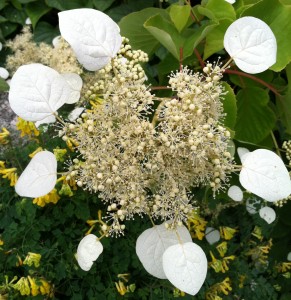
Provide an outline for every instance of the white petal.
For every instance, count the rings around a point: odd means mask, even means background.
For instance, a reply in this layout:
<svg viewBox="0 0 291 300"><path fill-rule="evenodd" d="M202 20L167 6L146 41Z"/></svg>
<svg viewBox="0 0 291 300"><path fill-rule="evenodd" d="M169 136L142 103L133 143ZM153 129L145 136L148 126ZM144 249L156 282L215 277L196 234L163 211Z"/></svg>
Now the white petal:
<svg viewBox="0 0 291 300"><path fill-rule="evenodd" d="M161 279L165 279L167 278L163 270L162 264L162 258L163 254L167 248L180 242L175 231L167 229L164 223L145 230L138 238L136 244L136 253L147 272L156 277ZM184 242L191 242L192 240L191 236L189 232L185 226L178 226L177 229L180 239Z"/></svg>
<svg viewBox="0 0 291 300"><path fill-rule="evenodd" d="M277 45L275 36L270 28L266 23L255 17L243 17L233 22L228 28L224 37L224 45L225 49L234 60L238 67L245 72L253 74L262 72L266 70L276 62Z"/></svg>
<svg viewBox="0 0 291 300"><path fill-rule="evenodd" d="M41 151L36 154L31 160L17 181L15 188L17 194L24 197L30 197L34 198L43 196L49 193L54 187L56 183L57 177L57 161L54 154L48 151Z"/></svg>
<svg viewBox="0 0 291 300"><path fill-rule="evenodd" d="M0 52L2 50L3 46L1 42L0 43Z"/></svg>
<svg viewBox="0 0 291 300"><path fill-rule="evenodd" d="M74 121L79 117L84 110L86 108L82 107L78 107L76 108L72 111L69 113L68 118L69 120L73 122Z"/></svg>
<svg viewBox="0 0 291 300"><path fill-rule="evenodd" d="M27 25L31 25L32 23L30 18L26 18L25 23Z"/></svg>
<svg viewBox="0 0 291 300"><path fill-rule="evenodd" d="M243 199L243 193L242 191L238 186L234 185L229 188L228 193L227 193L230 198L235 201L242 201Z"/></svg>
<svg viewBox="0 0 291 300"><path fill-rule="evenodd" d="M52 41L53 47L55 48L59 45L61 38L60 34L59 36L56 36Z"/></svg>
<svg viewBox="0 0 291 300"><path fill-rule="evenodd" d="M116 55L120 48L122 40L120 34L120 30L117 24L112 19L102 12L92 9L83 8L81 9L77 9L65 11L59 13L59 24L62 37L70 44L75 53L77 58L84 68L90 71L95 71L102 68Z"/></svg>
<svg viewBox="0 0 291 300"><path fill-rule="evenodd" d="M224 0L227 2L231 4L233 4L237 1L235 0Z"/></svg>
<svg viewBox="0 0 291 300"><path fill-rule="evenodd" d="M85 236L80 242L77 249L77 259L80 266L83 270L88 271L89 271L93 264L93 262L97 260L97 259L103 251L103 246L96 236L92 234L88 234L90 235Z"/></svg>
<svg viewBox="0 0 291 300"><path fill-rule="evenodd" d="M72 73L66 73L61 75L63 76L63 77L67 82L71 89L71 94L67 102L65 103L70 104L77 103L80 98L80 94L82 87L83 83L82 79L78 74Z"/></svg>
<svg viewBox="0 0 291 300"><path fill-rule="evenodd" d="M43 124L47 124L56 122L56 119L54 115L51 115L45 118L40 121L36 121L35 124L35 125L37 128L41 125Z"/></svg>
<svg viewBox="0 0 291 300"><path fill-rule="evenodd" d="M246 156L242 165L242 169L240 173L239 178L241 184L245 189L270 202L278 201L285 198L289 196L291 192L291 183L289 174L283 162L280 157L273 152L268 150L263 149L259 149L249 153Z"/></svg>
<svg viewBox="0 0 291 300"><path fill-rule="evenodd" d="M248 198L246 201L246 210L251 214L256 214L261 207L262 205L261 206L261 201L259 199L253 198Z"/></svg>
<svg viewBox="0 0 291 300"><path fill-rule="evenodd" d="M5 80L9 77L9 73L5 68L1 67L0 67L0 77L4 79Z"/></svg>
<svg viewBox="0 0 291 300"><path fill-rule="evenodd" d="M207 227L205 231L205 237L208 243L211 245L219 241L220 239L220 235L219 231L211 227Z"/></svg>
<svg viewBox="0 0 291 300"><path fill-rule="evenodd" d="M289 252L287 256L287 260L290 261L291 261L291 252Z"/></svg>
<svg viewBox="0 0 291 300"><path fill-rule="evenodd" d="M268 206L264 207L259 210L259 214L261 218L265 220L268 224L271 224L276 218L276 214L274 210L270 207L266 207Z"/></svg>
<svg viewBox="0 0 291 300"><path fill-rule="evenodd" d="M71 89L64 78L55 70L41 64L30 64L28 65L23 65L17 70L12 78L10 86L9 97L10 106L15 113L25 120L30 121L39 121L55 113L62 105L68 101L71 94Z"/></svg>
<svg viewBox="0 0 291 300"><path fill-rule="evenodd" d="M244 158L243 157L244 155L250 152L247 148L239 147L237 148L237 152L242 163L243 163Z"/></svg>
<svg viewBox="0 0 291 300"><path fill-rule="evenodd" d="M163 259L163 265L164 271L168 279L174 286L183 291L191 295L197 294L202 286L205 280L207 272L207 259L205 254L201 247L191 242L181 244L177 244L170 247L164 252Z"/></svg>

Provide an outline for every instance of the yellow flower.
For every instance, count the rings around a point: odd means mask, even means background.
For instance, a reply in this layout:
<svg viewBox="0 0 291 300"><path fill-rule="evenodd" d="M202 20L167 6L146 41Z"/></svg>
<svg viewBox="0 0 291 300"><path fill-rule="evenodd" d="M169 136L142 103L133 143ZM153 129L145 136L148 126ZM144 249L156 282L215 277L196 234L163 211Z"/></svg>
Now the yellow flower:
<svg viewBox="0 0 291 300"><path fill-rule="evenodd" d="M44 196L35 198L33 199L33 203L38 205L39 206L43 207L47 204L49 203L53 203L56 204L60 198L58 194L56 189L53 189L51 192Z"/></svg>
<svg viewBox="0 0 291 300"><path fill-rule="evenodd" d="M28 279L25 277L21 277L13 286L13 288L19 291L21 295L30 295L30 288Z"/></svg>
<svg viewBox="0 0 291 300"><path fill-rule="evenodd" d="M39 293L39 287L36 283L35 279L30 277L31 276L28 276L29 284L30 282L31 291L31 295L34 296L38 295Z"/></svg>
<svg viewBox="0 0 291 300"><path fill-rule="evenodd" d="M49 282L48 282L44 279L40 279L41 286L40 284L39 288L42 295L50 295L48 296L53 297L53 294L52 287Z"/></svg>
<svg viewBox="0 0 291 300"><path fill-rule="evenodd" d="M40 263L41 255L37 253L28 252L28 253L23 263L24 264L25 264L29 266L30 266L34 265L36 268L39 267Z"/></svg>
<svg viewBox="0 0 291 300"><path fill-rule="evenodd" d="M17 169L15 168L5 168L5 164L2 160L0 166L0 174L2 174L2 178L8 178L6 179L10 180L10 186L15 186L16 182L17 182L18 176L16 172Z"/></svg>
<svg viewBox="0 0 291 300"><path fill-rule="evenodd" d="M63 183L61 189L59 191L59 195L63 195L68 196L70 197L74 195L68 183L66 182L68 181L63 181Z"/></svg>
<svg viewBox="0 0 291 300"><path fill-rule="evenodd" d="M252 233L253 237L254 236L261 241L263 240L263 237L261 228L257 226L256 225Z"/></svg>
<svg viewBox="0 0 291 300"><path fill-rule="evenodd" d="M244 275L239 275L239 287L240 289L243 288L245 279L246 279L246 276Z"/></svg>
<svg viewBox="0 0 291 300"><path fill-rule="evenodd" d="M42 147L38 147L35 151L30 154L29 155L30 158L33 158L38 152L43 151L43 148Z"/></svg>
<svg viewBox="0 0 291 300"><path fill-rule="evenodd" d="M77 147L79 145L77 141L76 141L72 138L66 137L65 141L67 145L68 148L73 152L74 152L74 147Z"/></svg>
<svg viewBox="0 0 291 300"><path fill-rule="evenodd" d="M220 226L222 227L219 227L220 231L220 235L226 240L228 240L232 239L234 235L237 231L238 230L228 227L224 226Z"/></svg>
<svg viewBox="0 0 291 300"><path fill-rule="evenodd" d="M0 238L0 246L4 245L4 241Z"/></svg>
<svg viewBox="0 0 291 300"><path fill-rule="evenodd" d="M62 149L56 148L57 149L53 149L54 154L57 160L58 161L63 162L64 160L64 156L66 155L67 151L66 149Z"/></svg>
<svg viewBox="0 0 291 300"><path fill-rule="evenodd" d="M4 144L3 145L8 143L7 137L8 138L10 136L10 132L4 127L2 129L3 132L1 133L0 131L0 144Z"/></svg>
<svg viewBox="0 0 291 300"><path fill-rule="evenodd" d="M225 241L216 246L216 248L219 253L221 257L224 257L225 253L226 253L228 248L227 247L227 242Z"/></svg>
<svg viewBox="0 0 291 300"><path fill-rule="evenodd" d="M229 270L228 263L229 265L230 260L234 260L235 258L235 256L233 255L226 257L220 260L215 258L212 252L210 250L210 253L212 260L213 261L209 262L209 266L213 268L216 273L217 273L221 272L224 273Z"/></svg>
<svg viewBox="0 0 291 300"><path fill-rule="evenodd" d="M184 297L185 295L185 293L177 288L174 288L173 292L173 296L176 297Z"/></svg>
<svg viewBox="0 0 291 300"><path fill-rule="evenodd" d="M127 293L127 289L122 281L119 280L118 284L117 282L115 282L116 288L120 295L122 296L126 294Z"/></svg>
<svg viewBox="0 0 291 300"><path fill-rule="evenodd" d="M16 126L19 131L21 131L21 137L27 135L30 137L35 136L39 136L39 132L35 126L36 125L32 122L23 120L22 118L18 117L18 122L17 120Z"/></svg>
<svg viewBox="0 0 291 300"><path fill-rule="evenodd" d="M199 215L197 211L195 210L193 210L189 216L188 219L188 228L193 238L197 238L200 240L202 240L205 235L205 229L207 222L206 220L199 216Z"/></svg>
<svg viewBox="0 0 291 300"><path fill-rule="evenodd" d="M280 273L284 273L288 271L289 270L291 270L291 262L283 262L279 264L276 267L277 271Z"/></svg>
<svg viewBox="0 0 291 300"><path fill-rule="evenodd" d="M217 294L222 293L227 296L232 289L230 285L230 281L229 276L222 281L222 282L214 284L214 285L210 287L206 294L206 300L218 300L223 299Z"/></svg>

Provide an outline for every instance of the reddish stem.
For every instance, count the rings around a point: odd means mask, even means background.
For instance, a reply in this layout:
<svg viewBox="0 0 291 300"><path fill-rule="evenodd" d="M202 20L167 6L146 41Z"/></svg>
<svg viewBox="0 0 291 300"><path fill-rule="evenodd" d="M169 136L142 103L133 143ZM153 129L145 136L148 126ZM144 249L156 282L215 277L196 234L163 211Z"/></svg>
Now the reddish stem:
<svg viewBox="0 0 291 300"><path fill-rule="evenodd" d="M228 74L234 74L240 76L246 77L251 79L263 85L273 92L275 95L280 96L281 96L275 87L274 87L263 80L250 74L245 73L240 71L227 69L224 72Z"/></svg>
<svg viewBox="0 0 291 300"><path fill-rule="evenodd" d="M200 64L201 68L204 68L205 66L205 64L198 50L197 50L195 47L194 52Z"/></svg>
<svg viewBox="0 0 291 300"><path fill-rule="evenodd" d="M170 87L164 86L157 86L155 87L151 87L151 90L163 90L172 89Z"/></svg>
<svg viewBox="0 0 291 300"><path fill-rule="evenodd" d="M182 72L183 57L183 49L184 48L180 47L180 58L179 62L180 72Z"/></svg>

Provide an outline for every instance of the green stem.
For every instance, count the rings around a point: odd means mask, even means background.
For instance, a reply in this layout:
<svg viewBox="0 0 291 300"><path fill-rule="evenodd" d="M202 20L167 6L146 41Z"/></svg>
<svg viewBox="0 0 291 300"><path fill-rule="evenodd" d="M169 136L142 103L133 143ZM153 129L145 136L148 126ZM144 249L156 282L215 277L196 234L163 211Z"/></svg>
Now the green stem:
<svg viewBox="0 0 291 300"><path fill-rule="evenodd" d="M281 153L280 153L278 144L277 143L276 139L273 132L271 131L270 133L274 144L275 146L276 152L278 156L282 159Z"/></svg>

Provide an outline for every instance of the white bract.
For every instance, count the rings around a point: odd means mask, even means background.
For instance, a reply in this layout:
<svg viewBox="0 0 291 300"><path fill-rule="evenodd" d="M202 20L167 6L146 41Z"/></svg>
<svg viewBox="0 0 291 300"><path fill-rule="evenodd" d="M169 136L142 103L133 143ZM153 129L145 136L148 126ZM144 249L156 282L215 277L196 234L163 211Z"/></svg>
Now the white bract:
<svg viewBox="0 0 291 300"><path fill-rule="evenodd" d="M21 196L26 197L30 197L34 198L43 196L49 193L54 187L56 183L57 177L57 162L56 158L54 154L48 151L41 151L36 154L31 160L17 181L15 188L16 193Z"/></svg>
<svg viewBox="0 0 291 300"><path fill-rule="evenodd" d="M45 118L40 121L36 121L35 124L35 125L37 128L41 125L43 124L47 124L56 122L56 117L53 115L51 115Z"/></svg>
<svg viewBox="0 0 291 300"><path fill-rule="evenodd" d="M164 271L168 279L174 286L183 291L191 295L194 295L198 293L205 280L207 272L207 259L205 254L201 247L194 243L188 242L189 243L178 244L171 246L164 252L163 257L163 265Z"/></svg>
<svg viewBox="0 0 291 300"><path fill-rule="evenodd" d="M40 121L56 113L57 110L66 103L69 102L72 91L66 80L55 70L41 64L30 64L21 66L15 73L10 83L9 98L10 106L15 113L26 121Z"/></svg>
<svg viewBox="0 0 291 300"><path fill-rule="evenodd" d="M290 261L291 261L291 252L289 252L287 256L287 260Z"/></svg>
<svg viewBox="0 0 291 300"><path fill-rule="evenodd" d="M111 59L116 55L120 48L122 40L119 27L109 16L99 11L92 9L83 8L81 9L77 9L65 11L59 13L59 24L61 35L71 46L75 53L78 60L84 67L86 69L90 71L95 71L100 69L109 63Z"/></svg>
<svg viewBox="0 0 291 300"><path fill-rule="evenodd" d="M233 4L237 1L235 0L224 0L227 2L231 4Z"/></svg>
<svg viewBox="0 0 291 300"><path fill-rule="evenodd" d="M241 185L247 190L269 202L274 202L285 198L289 196L291 192L291 183L289 173L280 157L271 151L263 149L259 149L247 154L244 158L242 165L242 169L240 173L239 178Z"/></svg>
<svg viewBox="0 0 291 300"><path fill-rule="evenodd" d="M277 46L276 39L272 31L268 25L260 19L253 17L243 17L233 22L228 28L224 37L224 45L225 49L234 60L238 67L245 72L253 74L262 72L266 70L276 62Z"/></svg>
<svg viewBox="0 0 291 300"><path fill-rule="evenodd" d="M9 72L7 71L8 70L2 67L0 67L0 77L4 79L5 81L9 76Z"/></svg>
<svg viewBox="0 0 291 300"><path fill-rule="evenodd" d="M72 73L66 73L61 75L63 76L63 77L67 82L71 89L71 94L67 102L65 103L69 104L73 104L77 102L80 98L80 93L82 88L83 82L81 78L78 74Z"/></svg>
<svg viewBox="0 0 291 300"><path fill-rule="evenodd" d="M3 46L1 42L0 43L0 52L2 50Z"/></svg>
<svg viewBox="0 0 291 300"><path fill-rule="evenodd" d="M52 43L55 49L59 44L61 39L61 38L60 34L59 36L56 36L52 41Z"/></svg>
<svg viewBox="0 0 291 300"><path fill-rule="evenodd" d="M268 224L271 224L276 218L276 214L274 210L270 207L266 207L268 206L264 207L259 210L259 214L261 218L265 220Z"/></svg>
<svg viewBox="0 0 291 300"><path fill-rule="evenodd" d="M239 186L234 185L232 186L228 189L228 193L227 193L230 198L235 201L242 201L243 199L243 193Z"/></svg>
<svg viewBox="0 0 291 300"><path fill-rule="evenodd" d="M85 108L83 107L78 107L76 108L70 112L68 116L68 120L72 122L76 120L81 114L83 112Z"/></svg>
<svg viewBox="0 0 291 300"><path fill-rule="evenodd" d="M179 240L175 230L171 230L166 228L164 223L145 230L138 238L136 244L136 253L147 272L156 277L162 279L166 279L167 277L163 269L162 257L166 249L171 246L179 243ZM191 236L189 232L185 226L178 226L177 229L178 234L182 242L192 242Z"/></svg>
<svg viewBox="0 0 291 300"><path fill-rule="evenodd" d="M83 238L80 242L77 249L77 260L80 267L85 271L89 271L94 263L103 251L103 246L96 236L92 234L89 234Z"/></svg>
<svg viewBox="0 0 291 300"><path fill-rule="evenodd" d="M262 207L261 202L259 199L253 198L248 198L246 201L246 210L251 214L256 214L261 207Z"/></svg>
<svg viewBox="0 0 291 300"><path fill-rule="evenodd" d="M250 152L247 148L239 147L238 146L237 151L238 155L242 163L243 163L244 159L243 156L248 153Z"/></svg>
<svg viewBox="0 0 291 300"><path fill-rule="evenodd" d="M27 25L31 25L32 23L30 18L28 18L30 17L26 18L25 23Z"/></svg>
<svg viewBox="0 0 291 300"><path fill-rule="evenodd" d="M208 243L211 245L219 241L220 239L220 232L216 229L211 227L207 227L205 231L205 237Z"/></svg>

